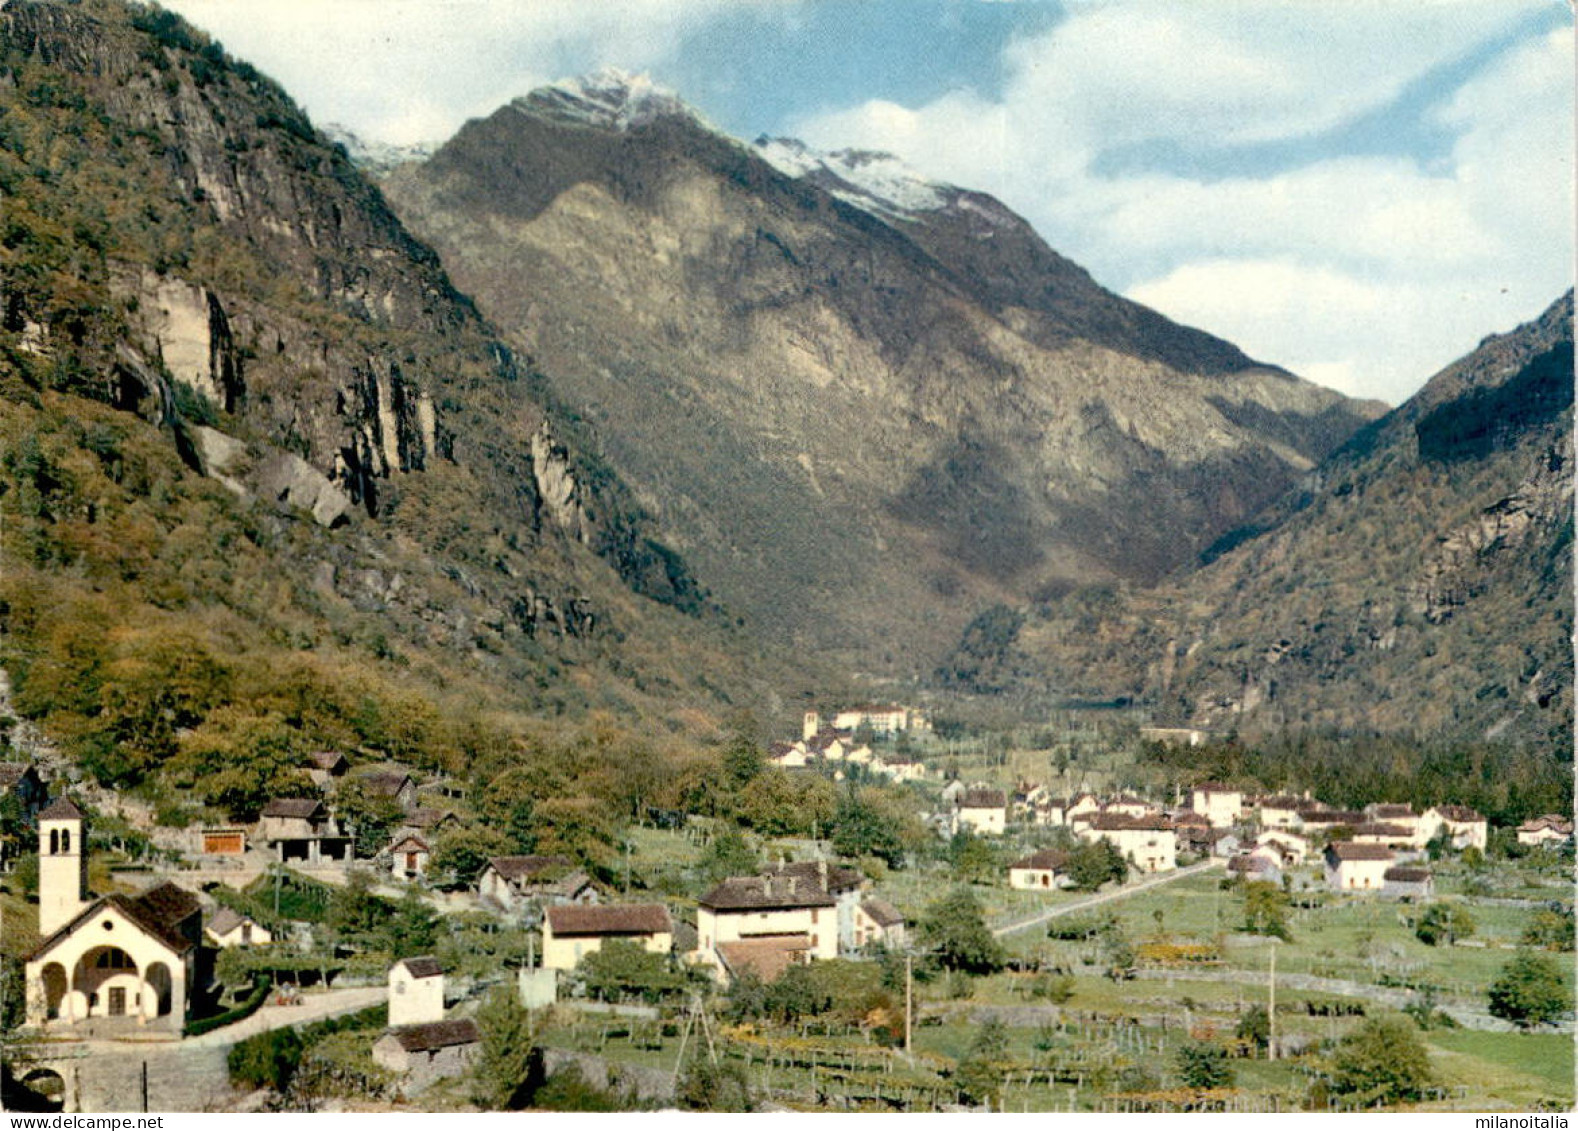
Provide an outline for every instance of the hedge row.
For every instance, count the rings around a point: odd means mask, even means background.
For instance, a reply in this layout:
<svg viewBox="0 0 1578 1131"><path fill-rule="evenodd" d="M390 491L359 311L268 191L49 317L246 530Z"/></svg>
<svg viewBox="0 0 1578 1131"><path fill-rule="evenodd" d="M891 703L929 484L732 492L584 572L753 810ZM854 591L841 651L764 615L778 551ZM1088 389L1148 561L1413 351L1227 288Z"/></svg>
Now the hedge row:
<svg viewBox="0 0 1578 1131"><path fill-rule="evenodd" d="M239 1005L229 1010L211 1017L190 1021L183 1027L183 1036L188 1037L198 1036L249 1017L263 1005L273 987L273 979L265 975L258 980L249 996Z"/></svg>

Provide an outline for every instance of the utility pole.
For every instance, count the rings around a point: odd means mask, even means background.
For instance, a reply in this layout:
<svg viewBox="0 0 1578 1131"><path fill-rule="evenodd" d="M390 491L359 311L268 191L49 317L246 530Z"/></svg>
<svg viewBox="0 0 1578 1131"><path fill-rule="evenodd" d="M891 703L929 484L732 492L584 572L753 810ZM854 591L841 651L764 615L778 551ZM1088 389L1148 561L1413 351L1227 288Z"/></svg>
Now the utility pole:
<svg viewBox="0 0 1578 1131"><path fill-rule="evenodd" d="M912 1030L913 986L912 978L913 970L913 958L911 953L906 952L905 991L905 1027L904 1050L907 1058L912 1058Z"/></svg>
<svg viewBox="0 0 1578 1131"><path fill-rule="evenodd" d="M1277 1051L1275 1029L1275 985L1277 944L1274 940L1271 945L1271 949L1268 984L1268 1058L1272 1060L1277 1059Z"/></svg>

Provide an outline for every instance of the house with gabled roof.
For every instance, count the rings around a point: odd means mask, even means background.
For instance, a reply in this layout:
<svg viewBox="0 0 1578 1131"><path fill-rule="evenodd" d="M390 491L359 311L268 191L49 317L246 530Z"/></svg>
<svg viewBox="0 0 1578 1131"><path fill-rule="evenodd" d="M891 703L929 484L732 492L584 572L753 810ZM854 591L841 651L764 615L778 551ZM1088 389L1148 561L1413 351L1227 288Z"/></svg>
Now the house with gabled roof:
<svg viewBox="0 0 1578 1131"><path fill-rule="evenodd" d="M337 751L318 751L307 754L305 767L309 777L316 786L324 788L346 775L350 768L350 763L344 754Z"/></svg>
<svg viewBox="0 0 1578 1131"><path fill-rule="evenodd" d="M135 896L116 894L90 899L87 886L86 817L76 805L63 797L38 813L40 942L25 959L26 1015L30 1026L73 1025L88 1019L125 1019L129 1025L163 1027L178 1033L189 1014L192 992L206 982L208 972L203 961L201 910L196 896L172 883L161 883Z"/></svg>
<svg viewBox="0 0 1578 1131"><path fill-rule="evenodd" d="M1262 829L1285 829L1296 830L1302 827L1301 809L1308 803L1305 799L1289 795L1270 795L1256 798L1253 803L1257 818Z"/></svg>
<svg viewBox="0 0 1578 1131"><path fill-rule="evenodd" d="M1292 829L1279 828L1262 831L1256 839L1257 847L1268 848L1278 853L1284 865L1302 864L1310 852L1310 844L1306 837Z"/></svg>
<svg viewBox="0 0 1578 1131"><path fill-rule="evenodd" d="M273 941L273 933L250 916L228 907L220 907L205 925L205 934L221 949L269 944Z"/></svg>
<svg viewBox="0 0 1578 1131"><path fill-rule="evenodd" d="M729 943L767 939L792 940L794 952L805 955L807 960L833 958L839 954L839 928L838 899L819 883L809 882L797 873L726 878L698 899L697 922L699 960L722 968L722 948Z"/></svg>
<svg viewBox="0 0 1578 1131"><path fill-rule="evenodd" d="M369 795L391 800L404 809L409 809L416 805L418 788L409 773L398 767L381 766L364 768L349 779L359 784Z"/></svg>
<svg viewBox="0 0 1578 1131"><path fill-rule="evenodd" d="M907 923L903 913L886 901L875 897L867 897L858 904L855 915L855 949L879 943L890 948L903 949L907 939Z"/></svg>
<svg viewBox="0 0 1578 1131"><path fill-rule="evenodd" d="M506 911L517 912L534 903L540 906L571 904L593 904L599 902L599 895L589 876L565 856L528 854L490 858L478 877L478 893L481 898Z"/></svg>
<svg viewBox="0 0 1578 1131"><path fill-rule="evenodd" d="M952 813L951 827L953 832L969 830L981 835L1002 835L1006 829L1007 798L1003 789L966 789L959 795Z"/></svg>
<svg viewBox="0 0 1578 1131"><path fill-rule="evenodd" d="M1415 835L1413 830L1403 825L1379 822L1365 822L1353 827L1352 842L1360 844L1381 844L1398 851L1411 849L1414 845Z"/></svg>
<svg viewBox="0 0 1578 1131"><path fill-rule="evenodd" d="M1415 812L1410 803L1375 803L1366 807L1365 812L1371 823L1386 824L1405 829L1408 834L1410 847L1423 849L1435 831L1434 823L1425 821L1421 815Z"/></svg>
<svg viewBox="0 0 1578 1131"><path fill-rule="evenodd" d="M402 1077L407 1094L420 1092L439 1079L464 1075L468 1071L481 1046L481 1032L475 1021L468 1017L409 1025L390 1030L373 1045L372 1056L375 1063Z"/></svg>
<svg viewBox="0 0 1578 1131"><path fill-rule="evenodd" d="M1574 826L1571 820L1556 814L1546 814L1525 822L1517 828L1516 835L1519 844L1543 847L1553 847L1572 842Z"/></svg>
<svg viewBox="0 0 1578 1131"><path fill-rule="evenodd" d="M1333 830L1344 827L1351 829L1368 822L1366 816L1362 811L1329 809L1322 807L1310 807L1301 812L1303 830L1308 834L1330 834Z"/></svg>
<svg viewBox="0 0 1578 1131"><path fill-rule="evenodd" d="M1150 873L1176 869L1177 837L1170 821L1159 815L1132 817L1115 814L1098 814L1089 824L1080 828L1076 835L1088 842L1104 839L1112 843L1119 853L1141 872Z"/></svg>
<svg viewBox="0 0 1578 1131"><path fill-rule="evenodd" d="M661 904L615 904L596 906L557 906L546 909L542 934L543 966L550 969L573 970L586 955L599 951L606 942L618 940L633 942L649 952L666 955L673 949L674 925L667 908Z"/></svg>
<svg viewBox="0 0 1578 1131"><path fill-rule="evenodd" d="M390 969L388 975L388 1022L391 1028L438 1021L443 1018L445 1001L445 981L441 964L433 956L417 956L398 960Z"/></svg>
<svg viewBox="0 0 1578 1131"><path fill-rule="evenodd" d="M1471 807L1455 804L1443 804L1426 810L1422 818L1427 827L1432 828L1431 838L1444 832L1454 849L1460 851L1472 847L1484 852L1488 841L1488 823L1485 817Z"/></svg>
<svg viewBox="0 0 1578 1131"><path fill-rule="evenodd" d="M1327 886L1331 891L1377 893L1383 889L1385 872L1394 865L1395 857L1391 849L1379 844L1357 844L1349 842L1337 842L1327 846L1324 857Z"/></svg>
<svg viewBox="0 0 1578 1131"><path fill-rule="evenodd" d="M1412 900L1428 900L1434 898L1434 885L1432 872L1428 868L1409 866L1392 866L1383 873L1382 893L1385 897Z"/></svg>
<svg viewBox="0 0 1578 1131"><path fill-rule="evenodd" d="M432 849L424 839L413 833L408 833L393 842L387 850L391 874L395 879L416 880L423 876L431 859Z"/></svg>
<svg viewBox="0 0 1578 1131"><path fill-rule="evenodd" d="M282 863L296 862L310 866L349 863L353 856L353 839L342 833L325 804L317 798L276 798L267 802L261 811L257 829L257 839L263 842Z"/></svg>
<svg viewBox="0 0 1578 1131"><path fill-rule="evenodd" d="M1244 808L1244 793L1242 789L1215 782L1205 782L1193 787L1191 794L1191 808L1196 812L1204 815L1213 827L1230 827L1242 819Z"/></svg>
<svg viewBox="0 0 1578 1131"><path fill-rule="evenodd" d="M1227 870L1229 877L1249 882L1266 882L1280 885L1283 873L1280 862L1273 853L1258 851L1239 853L1227 861Z"/></svg>
<svg viewBox="0 0 1578 1131"><path fill-rule="evenodd" d="M1017 890L1056 890L1070 885L1072 881L1068 871L1068 854L1060 849L1045 848L1037 851L1012 863L1009 868L1010 887Z"/></svg>

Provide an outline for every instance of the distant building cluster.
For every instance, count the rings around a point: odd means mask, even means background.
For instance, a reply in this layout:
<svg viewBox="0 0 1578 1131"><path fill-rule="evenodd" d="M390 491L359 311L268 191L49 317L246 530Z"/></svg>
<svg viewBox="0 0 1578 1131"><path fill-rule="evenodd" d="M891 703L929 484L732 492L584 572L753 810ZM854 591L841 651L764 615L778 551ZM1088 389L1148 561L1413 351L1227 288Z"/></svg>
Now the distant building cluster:
<svg viewBox="0 0 1578 1131"><path fill-rule="evenodd" d="M918 709L900 706L878 707L871 706L838 711L826 722L817 711L805 713L801 737L793 741L774 741L766 751L767 764L789 771L823 771L842 781L855 766L871 775L895 781L921 781L929 775L922 760L897 750L875 751L858 737L864 731L877 738L888 738L902 734L916 735L931 734L931 724L926 714Z"/></svg>

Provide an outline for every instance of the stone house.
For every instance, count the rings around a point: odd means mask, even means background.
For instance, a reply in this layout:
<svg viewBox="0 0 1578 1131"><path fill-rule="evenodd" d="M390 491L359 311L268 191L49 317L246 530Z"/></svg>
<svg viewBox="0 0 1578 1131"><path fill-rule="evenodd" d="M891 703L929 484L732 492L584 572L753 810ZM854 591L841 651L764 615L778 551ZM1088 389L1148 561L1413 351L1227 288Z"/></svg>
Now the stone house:
<svg viewBox="0 0 1578 1131"><path fill-rule="evenodd" d="M1112 814L1131 817L1144 817L1158 814L1160 810L1158 806L1132 795L1119 795L1101 804L1101 813Z"/></svg>
<svg viewBox="0 0 1578 1131"><path fill-rule="evenodd" d="M724 945L745 941L776 939L807 960L835 958L839 952L838 900L821 885L801 882L799 875L734 877L721 881L699 899L697 912L698 960L722 968Z"/></svg>
<svg viewBox="0 0 1578 1131"><path fill-rule="evenodd" d="M1255 807L1258 822L1263 830L1277 829L1296 830L1302 827L1301 809L1307 804L1306 800L1294 796L1282 795L1274 795L1256 798Z"/></svg>
<svg viewBox="0 0 1578 1131"><path fill-rule="evenodd" d="M1310 851L1310 846L1307 838L1291 829L1280 828L1272 830L1262 831L1257 837L1256 846L1272 849L1279 853L1285 865L1303 864Z"/></svg>
<svg viewBox="0 0 1578 1131"><path fill-rule="evenodd" d="M1547 814L1525 822L1517 828L1516 835L1519 844L1530 846L1550 847L1563 845L1572 842L1574 827L1572 821L1555 814Z"/></svg>
<svg viewBox="0 0 1578 1131"><path fill-rule="evenodd" d="M1307 808L1301 812L1302 829L1308 835L1329 834L1335 829L1345 827L1351 829L1368 822L1365 814L1359 811L1318 808Z"/></svg>
<svg viewBox="0 0 1578 1131"><path fill-rule="evenodd" d="M1259 881L1280 885L1283 873L1280 863L1273 854L1256 851L1239 854L1228 861L1227 868L1229 876L1246 882Z"/></svg>
<svg viewBox="0 0 1578 1131"><path fill-rule="evenodd" d="M1353 844L1380 844L1398 851L1414 849L1417 834L1414 829L1403 825L1379 822L1366 822L1353 827Z"/></svg>
<svg viewBox="0 0 1578 1131"><path fill-rule="evenodd" d="M352 779L361 785L371 796L385 798L393 801L403 809L411 809L417 803L417 788L409 773L397 767L377 767L361 771Z"/></svg>
<svg viewBox="0 0 1578 1131"><path fill-rule="evenodd" d="M374 1044L372 1054L375 1063L404 1077L406 1091L411 1094L421 1091L440 1079L462 1075L469 1070L481 1045L481 1034L474 1020L466 1019L444 1020L406 1026L388 1032Z"/></svg>
<svg viewBox="0 0 1578 1131"><path fill-rule="evenodd" d="M305 769L313 783L320 788L325 788L346 775L351 766L344 754L336 751L320 751L307 754Z"/></svg>
<svg viewBox="0 0 1578 1131"><path fill-rule="evenodd" d="M1415 813L1411 805L1406 803L1376 803L1366 807L1366 814L1372 823L1392 825L1406 830L1409 840L1408 847L1423 848L1435 832L1434 824L1424 820L1420 814Z"/></svg>
<svg viewBox="0 0 1578 1131"><path fill-rule="evenodd" d="M256 836L275 853L281 863L297 862L311 866L329 863L348 863L352 858L352 838L342 835L324 803L318 799L278 798L269 801L261 810Z"/></svg>
<svg viewBox="0 0 1578 1131"><path fill-rule="evenodd" d="M586 873L575 868L569 858L561 855L515 855L490 858L478 878L478 893L481 898L508 912L518 912L535 903L540 905L589 904L598 902L599 896Z"/></svg>
<svg viewBox="0 0 1578 1131"><path fill-rule="evenodd" d="M387 850L389 857L391 874L395 879L418 880L424 875L431 857L431 849L427 842L417 835L408 833L390 845Z"/></svg>
<svg viewBox="0 0 1578 1131"><path fill-rule="evenodd" d="M1384 871L1382 893L1386 897L1414 900L1428 900L1434 897L1433 876L1429 869L1404 866L1394 866Z"/></svg>
<svg viewBox="0 0 1578 1131"><path fill-rule="evenodd" d="M598 906L557 906L546 909L542 934L543 967L557 970L573 970L586 955L600 950L605 942L616 939L634 942L649 952L668 955L673 947L674 926L667 908L660 904Z"/></svg>

